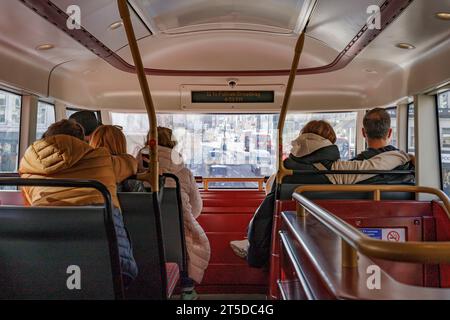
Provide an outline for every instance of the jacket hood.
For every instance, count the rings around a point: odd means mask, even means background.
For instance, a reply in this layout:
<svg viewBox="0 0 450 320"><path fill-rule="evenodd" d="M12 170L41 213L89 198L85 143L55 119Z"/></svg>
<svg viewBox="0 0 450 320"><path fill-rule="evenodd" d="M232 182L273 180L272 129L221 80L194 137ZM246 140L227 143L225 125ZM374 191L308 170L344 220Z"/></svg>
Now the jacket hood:
<svg viewBox="0 0 450 320"><path fill-rule="evenodd" d="M20 164L20 173L51 175L74 166L89 153L95 150L86 143L74 137L66 135L56 135L34 142L27 150Z"/></svg>
<svg viewBox="0 0 450 320"><path fill-rule="evenodd" d="M176 174L185 168L184 162L182 156L175 149L159 146L158 149L159 164L161 173L169 172L175 174Z"/></svg>
<svg viewBox="0 0 450 320"><path fill-rule="evenodd" d="M329 140L318 135L311 133L305 133L307 134L302 134L296 139L291 142L292 147L290 153L295 157L300 158L311 154L320 149L333 145Z"/></svg>

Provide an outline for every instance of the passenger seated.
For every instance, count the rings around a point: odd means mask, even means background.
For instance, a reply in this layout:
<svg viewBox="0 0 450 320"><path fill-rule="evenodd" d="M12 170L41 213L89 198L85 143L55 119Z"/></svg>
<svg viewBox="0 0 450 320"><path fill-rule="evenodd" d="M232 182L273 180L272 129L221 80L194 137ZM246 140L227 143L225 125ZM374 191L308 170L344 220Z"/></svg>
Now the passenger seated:
<svg viewBox="0 0 450 320"><path fill-rule="evenodd" d="M366 160L383 153L393 151L398 151L398 149L390 144L392 135L391 120L389 113L384 109L378 107L367 112L364 118L362 133L366 140L368 148L364 151L356 156L353 160ZM415 185L415 174L396 175L382 174L360 182L362 184L406 184ZM393 170L407 170L411 171L415 170L414 161L411 161L403 165L398 166Z"/></svg>
<svg viewBox="0 0 450 320"><path fill-rule="evenodd" d="M159 164L160 174L167 173L176 175L179 180L180 185L184 220L184 226L187 250L188 262L188 275L182 276L182 298L187 300L192 299L196 299L196 293L194 289L194 281L199 284L201 283L206 269L209 263L211 251L209 241L204 231L196 219L200 216L203 206L201 196L194 177L192 173L184 164L182 157L174 148L177 143L173 138L171 129L163 127L158 127L158 144ZM142 156L142 149L137 158L139 163L149 163L148 158ZM174 187L172 181L168 181L165 186Z"/></svg>
<svg viewBox="0 0 450 320"><path fill-rule="evenodd" d="M87 110L83 110L72 114L69 118L69 120L73 120L75 121L83 127L85 134L85 141L88 142L90 141L92 133L101 125L100 121L98 120L96 115L95 112Z"/></svg>
<svg viewBox="0 0 450 320"><path fill-rule="evenodd" d="M387 152L376 156L368 160L360 161L340 161L340 155L338 147L334 144L337 139L333 128L327 121L310 121L303 129L299 137L293 141L290 155L284 162L285 168L295 170L391 170L399 165L403 165L410 161L410 157L405 153L398 151ZM243 242L231 242L230 244L234 252L242 257L246 257L250 266L257 267L263 267L269 261L272 227L275 198L275 179L273 175L267 184L270 191L256 212L249 226L248 235L249 243ZM354 184L372 177L374 175L364 175L360 174L350 175L337 174L327 175L297 175L289 177L289 183L304 184Z"/></svg>
<svg viewBox="0 0 450 320"><path fill-rule="evenodd" d="M123 281L126 288L139 273L133 255L132 249L122 217L118 198L116 192L116 180L110 153L104 148L94 149L84 142L85 137L83 128L73 120L62 120L50 126L43 139L35 142L26 151L20 163L19 172L22 178L41 179L66 179L97 180L106 186L110 192L114 208L113 215L117 238L120 258ZM100 192L89 188L78 188L38 187L22 187L26 205L39 206L86 206L104 204L104 199Z"/></svg>
<svg viewBox="0 0 450 320"><path fill-rule="evenodd" d="M138 166L137 160L131 155L127 154L126 138L122 131L119 127L110 125L102 125L93 132L90 142L90 146L96 149L99 148L104 148L108 150L111 156L114 171L116 179L116 183L118 186L118 192L145 192L144 186L141 182L134 179L127 179L132 176L136 175Z"/></svg>

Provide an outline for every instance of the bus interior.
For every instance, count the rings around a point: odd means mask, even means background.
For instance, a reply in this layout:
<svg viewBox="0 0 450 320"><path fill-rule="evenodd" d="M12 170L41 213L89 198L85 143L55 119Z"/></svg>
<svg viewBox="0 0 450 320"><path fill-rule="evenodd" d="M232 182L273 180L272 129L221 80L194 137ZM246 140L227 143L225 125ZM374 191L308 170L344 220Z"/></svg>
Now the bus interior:
<svg viewBox="0 0 450 320"><path fill-rule="evenodd" d="M0 291L0 299L103 300L181 300L180 278L189 271L181 198L182 182L176 175L158 172L158 126L172 129L185 164L195 178L204 208L197 220L208 238L211 254L202 281L194 286L199 300L349 300L450 299L450 0L5 0L0 2ZM110 191L99 181L78 179L27 179L19 176L19 165L29 146L44 138L48 127L82 110L93 111L99 123L119 127L127 138L127 152L135 157L147 143L150 151L150 167L135 177L151 187L144 193L117 193L124 221L130 235L139 275L127 288L123 282L112 220L113 206ZM283 161L290 157L291 143L310 120L326 120L334 129L341 160L349 161L368 148L363 130L366 111L381 107L390 114L392 134L389 144L414 156L414 184L319 184L293 183L290 176L370 174L376 176L405 173L391 171L342 171L322 170L307 172L286 168ZM267 196L270 175L274 178L275 197L270 228L270 256L267 265L255 269L233 251L230 242L247 238L250 221ZM104 206L27 206L21 190L29 187L95 189L103 197ZM82 269L82 291L69 285L68 276Z"/></svg>

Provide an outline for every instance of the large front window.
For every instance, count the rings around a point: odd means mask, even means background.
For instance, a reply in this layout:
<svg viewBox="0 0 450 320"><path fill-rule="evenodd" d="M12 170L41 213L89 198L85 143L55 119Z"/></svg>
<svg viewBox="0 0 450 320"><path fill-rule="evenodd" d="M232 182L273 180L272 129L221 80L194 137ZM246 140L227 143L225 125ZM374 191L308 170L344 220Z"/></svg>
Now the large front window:
<svg viewBox="0 0 450 320"><path fill-rule="evenodd" d="M186 164L195 176L212 177L260 177L272 175L276 170L276 154L278 114L158 114L158 125L172 128L178 144L177 149L183 156ZM355 156L356 118L356 113L352 112L345 113L291 114L287 117L284 135L284 156L288 156L290 149L290 141L296 138L303 127L309 121L315 119L327 120L334 127L338 137L337 144L340 150L342 159L349 159ZM148 129L148 120L146 114L111 113L112 124L122 126L127 138L129 153L136 155L140 149L144 146ZM254 187L251 183L241 184L220 183L212 186L227 187Z"/></svg>

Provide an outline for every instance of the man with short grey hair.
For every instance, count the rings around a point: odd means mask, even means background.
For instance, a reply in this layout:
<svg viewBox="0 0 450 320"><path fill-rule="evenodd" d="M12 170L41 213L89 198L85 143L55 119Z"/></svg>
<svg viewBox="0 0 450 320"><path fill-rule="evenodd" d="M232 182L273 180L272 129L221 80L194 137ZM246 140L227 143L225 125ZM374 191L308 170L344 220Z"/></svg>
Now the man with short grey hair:
<svg viewBox="0 0 450 320"><path fill-rule="evenodd" d="M366 140L367 144L367 149L351 160L367 160L382 153L392 151L398 151L398 149L390 144L392 136L391 119L389 114L384 108L375 108L367 112L363 120L363 126L362 133ZM387 174L383 175L378 175L360 183L363 184L387 184L415 184L415 178L413 174L396 175L392 174ZM402 166L396 168L393 170L414 170L414 165L410 162Z"/></svg>

